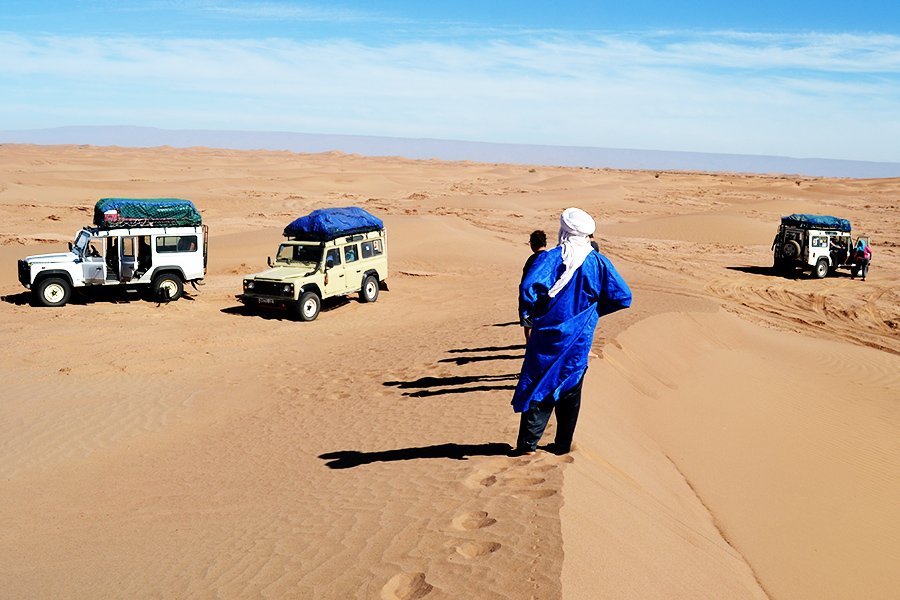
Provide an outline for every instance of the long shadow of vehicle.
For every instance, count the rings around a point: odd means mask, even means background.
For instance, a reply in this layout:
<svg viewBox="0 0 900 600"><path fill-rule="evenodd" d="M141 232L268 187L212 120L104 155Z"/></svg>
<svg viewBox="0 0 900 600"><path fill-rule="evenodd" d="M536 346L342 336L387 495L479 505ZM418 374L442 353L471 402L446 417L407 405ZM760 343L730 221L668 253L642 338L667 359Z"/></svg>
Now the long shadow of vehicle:
<svg viewBox="0 0 900 600"><path fill-rule="evenodd" d="M299 321L300 319L294 314L287 310L275 308L261 310L255 307L250 307L243 305L238 305L225 308L220 311L224 314L259 318L267 320L277 320L281 321L288 320ZM361 302L347 297L340 296L338 297L326 298L321 301L320 313L329 312L338 308L346 305L354 301Z"/></svg>
<svg viewBox="0 0 900 600"><path fill-rule="evenodd" d="M726 269L756 275L793 280L803 278L814 278L814 275L799 270L783 271L770 266L762 266L747 265L743 266L727 266ZM851 274L843 271L830 271L827 277L832 278L852 278Z"/></svg>
<svg viewBox="0 0 900 600"><path fill-rule="evenodd" d="M79 288L75 289L67 303L77 305L106 304L128 304L134 302L148 302L160 304L166 304L172 300L167 299L153 298L144 291L140 290L124 289L117 286L110 286L86 290ZM37 307L32 298L32 292L26 291L0 297L3 302L20 306L32 305ZM179 300L194 301L195 297L185 291Z"/></svg>

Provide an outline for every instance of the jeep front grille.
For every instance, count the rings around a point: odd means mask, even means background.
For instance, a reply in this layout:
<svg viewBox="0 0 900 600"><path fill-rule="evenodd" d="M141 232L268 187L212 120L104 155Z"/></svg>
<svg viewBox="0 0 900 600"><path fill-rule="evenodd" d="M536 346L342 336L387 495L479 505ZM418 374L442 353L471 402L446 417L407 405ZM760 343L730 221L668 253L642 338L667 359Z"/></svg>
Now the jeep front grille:
<svg viewBox="0 0 900 600"><path fill-rule="evenodd" d="M254 280L254 286L252 290L252 293L259 295L283 297L291 297L294 293L291 291L285 292L284 289L287 284L281 282L277 282Z"/></svg>

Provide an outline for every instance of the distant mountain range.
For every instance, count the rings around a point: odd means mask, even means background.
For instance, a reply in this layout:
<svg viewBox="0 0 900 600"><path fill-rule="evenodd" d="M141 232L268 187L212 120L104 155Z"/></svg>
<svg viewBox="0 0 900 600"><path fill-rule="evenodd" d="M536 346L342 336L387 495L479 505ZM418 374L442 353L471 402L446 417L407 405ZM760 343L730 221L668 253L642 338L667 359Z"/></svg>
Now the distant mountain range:
<svg viewBox="0 0 900 600"><path fill-rule="evenodd" d="M158 146L187 147L198 146L245 150L285 150L303 153L336 151L372 156L397 156L414 159L431 159L554 166L648 170L668 170L798 175L822 177L869 178L900 177L900 163L753 155L702 153L671 151L493 143L446 140L343 135L328 135L282 132L195 130L176 130L127 126L74 126L44 129L0 131L0 143L47 144L86 144L99 146L152 147Z"/></svg>

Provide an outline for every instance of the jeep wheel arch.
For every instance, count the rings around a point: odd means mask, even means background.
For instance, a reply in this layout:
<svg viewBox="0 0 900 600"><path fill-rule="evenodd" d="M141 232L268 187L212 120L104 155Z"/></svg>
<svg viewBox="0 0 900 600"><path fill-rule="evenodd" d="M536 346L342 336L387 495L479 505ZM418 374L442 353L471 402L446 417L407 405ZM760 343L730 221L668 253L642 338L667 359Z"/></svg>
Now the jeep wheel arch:
<svg viewBox="0 0 900 600"><path fill-rule="evenodd" d="M183 281L188 281L182 269L177 266L166 266L164 265L156 267L151 271L150 280L153 281L158 277L165 274L173 274L178 276Z"/></svg>
<svg viewBox="0 0 900 600"><path fill-rule="evenodd" d="M307 284L302 287L300 292L300 296L307 292L311 292L317 294L321 300L324 295L320 289L317 284Z"/></svg>

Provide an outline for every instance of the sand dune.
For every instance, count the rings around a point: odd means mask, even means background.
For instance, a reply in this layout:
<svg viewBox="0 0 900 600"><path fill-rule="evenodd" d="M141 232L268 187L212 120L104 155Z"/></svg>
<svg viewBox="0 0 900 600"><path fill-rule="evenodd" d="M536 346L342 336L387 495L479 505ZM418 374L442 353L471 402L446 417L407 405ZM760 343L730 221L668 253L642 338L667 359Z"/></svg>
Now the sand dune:
<svg viewBox="0 0 900 600"><path fill-rule="evenodd" d="M350 598L892 598L900 583L895 567L900 544L898 400L900 396L900 264L897 202L900 180L850 180L574 169L268 152L1 145L0 150L0 326L5 344L0 369L0 586L5 597ZM515 292L530 230L543 227L553 238L559 211L574 204L594 213L600 225L597 239L635 290L635 306L601 321L573 454L507 458L518 424L509 404L524 347L515 312ZM15 277L15 258L62 249L102 196L179 196L194 199L210 228L210 263L205 285L178 302L159 305L131 295L93 297L56 310L33 308ZM234 298L244 274L263 270L289 220L316 207L363 205L383 218L389 230L390 288L373 304L331 302L313 324L246 312ZM875 259L869 278L788 279L771 274L769 247L781 214L804 211L838 214L874 239Z"/></svg>

